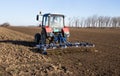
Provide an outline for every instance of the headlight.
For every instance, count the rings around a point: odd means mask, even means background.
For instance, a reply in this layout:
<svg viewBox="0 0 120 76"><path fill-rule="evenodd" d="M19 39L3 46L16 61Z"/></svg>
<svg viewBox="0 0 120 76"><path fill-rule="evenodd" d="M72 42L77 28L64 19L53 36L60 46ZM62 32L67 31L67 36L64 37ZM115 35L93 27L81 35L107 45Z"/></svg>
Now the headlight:
<svg viewBox="0 0 120 76"><path fill-rule="evenodd" d="M66 37L70 37L70 33L68 32L66 32L65 35Z"/></svg>
<svg viewBox="0 0 120 76"><path fill-rule="evenodd" d="M54 35L51 31L50 36L51 37Z"/></svg>
<svg viewBox="0 0 120 76"><path fill-rule="evenodd" d="M47 33L47 36L53 37L54 34L51 32L52 33Z"/></svg>

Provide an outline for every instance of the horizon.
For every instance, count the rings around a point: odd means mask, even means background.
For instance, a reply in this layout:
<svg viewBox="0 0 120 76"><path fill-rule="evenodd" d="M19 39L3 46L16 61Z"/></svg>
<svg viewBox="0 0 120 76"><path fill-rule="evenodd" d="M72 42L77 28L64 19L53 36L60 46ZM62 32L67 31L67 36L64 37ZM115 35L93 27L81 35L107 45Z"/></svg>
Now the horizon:
<svg viewBox="0 0 120 76"><path fill-rule="evenodd" d="M35 26L39 24L39 22L37 22L35 17L36 17L37 13L38 14L41 10L43 14L46 13L60 13L65 15L66 16L66 20L71 17L80 17L78 18L86 17L84 18L95 15L102 16L108 16L112 17L116 16L114 17L120 16L120 12L119 7L120 7L119 3L120 1L118 0L111 1L107 0L83 0L85 1L81 0L75 0L77 1L68 0L70 1L66 0L67 1L63 0L59 0L61 1L55 0L49 1L45 0L33 1L25 0L27 1L20 0L22 1L12 0L13 1L2 0L0 3L0 24L7 22L11 24L12 25L18 26L19 25L24 25L22 26L31 25L35 25Z"/></svg>

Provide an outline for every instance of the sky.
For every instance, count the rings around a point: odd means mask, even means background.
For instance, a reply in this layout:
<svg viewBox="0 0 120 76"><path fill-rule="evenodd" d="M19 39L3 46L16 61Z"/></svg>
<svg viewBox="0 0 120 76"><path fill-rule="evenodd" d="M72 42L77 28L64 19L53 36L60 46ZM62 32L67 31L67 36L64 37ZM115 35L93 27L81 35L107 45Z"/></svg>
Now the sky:
<svg viewBox="0 0 120 76"><path fill-rule="evenodd" d="M43 15L45 13L60 13L65 15L66 17L66 19L70 17L80 17L78 18L93 16L91 15L108 16L120 16L120 0L0 0L0 24L7 22L11 24L12 25L16 25L14 26L21 25L38 25L38 22L36 20L36 15L40 12L38 11L42 11Z"/></svg>

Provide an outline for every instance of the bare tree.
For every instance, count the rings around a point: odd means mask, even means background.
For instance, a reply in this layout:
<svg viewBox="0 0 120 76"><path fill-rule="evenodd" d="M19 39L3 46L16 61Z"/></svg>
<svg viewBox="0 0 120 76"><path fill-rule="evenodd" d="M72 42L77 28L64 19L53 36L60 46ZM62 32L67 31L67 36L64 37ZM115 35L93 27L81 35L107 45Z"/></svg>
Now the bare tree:
<svg viewBox="0 0 120 76"><path fill-rule="evenodd" d="M101 16L94 15L86 18L79 18L77 17L69 18L69 25L75 27L120 27L120 17L115 17Z"/></svg>

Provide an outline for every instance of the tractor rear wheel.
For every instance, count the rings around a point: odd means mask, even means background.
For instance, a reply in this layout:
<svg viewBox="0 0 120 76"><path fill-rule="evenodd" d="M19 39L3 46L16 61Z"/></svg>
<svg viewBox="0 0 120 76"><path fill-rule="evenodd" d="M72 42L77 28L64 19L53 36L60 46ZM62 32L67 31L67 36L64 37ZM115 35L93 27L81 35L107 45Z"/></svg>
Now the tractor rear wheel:
<svg viewBox="0 0 120 76"><path fill-rule="evenodd" d="M41 39L41 35L38 33L36 33L35 36L35 41L38 45L39 44Z"/></svg>

